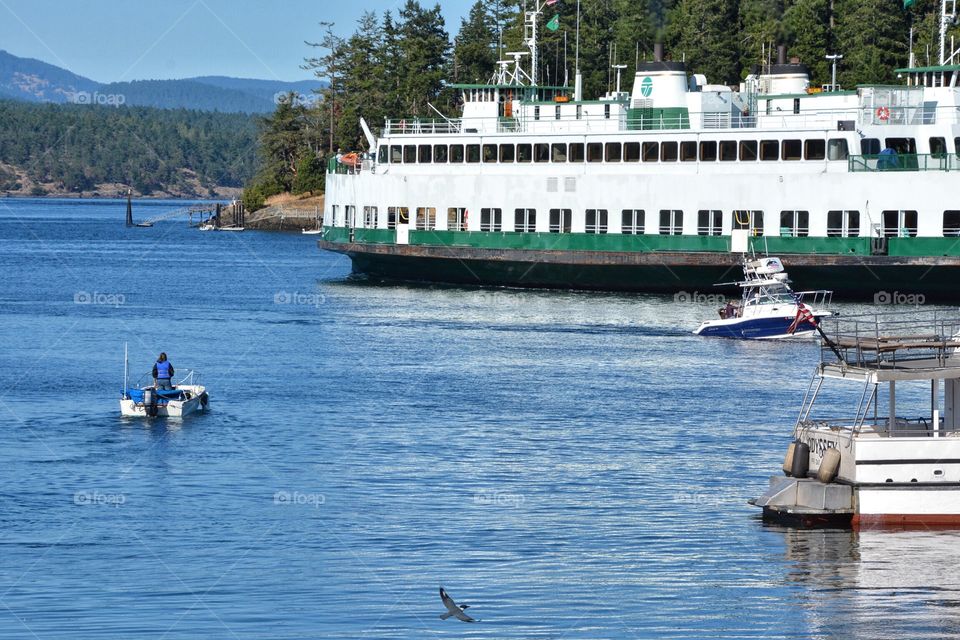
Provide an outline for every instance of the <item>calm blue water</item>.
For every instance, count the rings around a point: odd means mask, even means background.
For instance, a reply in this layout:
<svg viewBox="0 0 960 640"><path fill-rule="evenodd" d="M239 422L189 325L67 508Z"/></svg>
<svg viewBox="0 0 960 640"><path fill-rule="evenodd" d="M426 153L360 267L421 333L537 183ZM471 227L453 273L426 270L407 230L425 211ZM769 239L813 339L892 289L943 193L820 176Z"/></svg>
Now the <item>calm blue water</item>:
<svg viewBox="0 0 960 640"><path fill-rule="evenodd" d="M764 491L767 476L777 471L818 351L810 344L751 344L697 338L688 333L711 307L678 303L669 297L373 285L350 279L347 259L318 251L310 235L199 233L178 220L147 229L124 229L122 202L0 200L0 413L4 427L0 456L0 638L580 638L701 637L936 638L960 634L960 579L953 567L960 534L800 531L764 526L746 500ZM184 421L126 421L117 415L126 341L136 379L163 349L179 370L198 369L212 392L212 412ZM480 625L440 619L439 583L471 608ZM138 219L177 207L180 203L136 203Z"/></svg>

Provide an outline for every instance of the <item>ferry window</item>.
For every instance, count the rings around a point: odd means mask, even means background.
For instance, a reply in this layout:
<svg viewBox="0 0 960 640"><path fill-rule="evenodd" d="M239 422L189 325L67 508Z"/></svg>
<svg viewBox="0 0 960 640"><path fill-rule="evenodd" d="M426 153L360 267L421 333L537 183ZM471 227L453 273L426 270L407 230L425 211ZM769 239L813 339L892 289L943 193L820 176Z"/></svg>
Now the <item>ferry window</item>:
<svg viewBox="0 0 960 640"><path fill-rule="evenodd" d="M333 212L331 216L333 221L333 226L338 226L339 205L332 205L331 211Z"/></svg>
<svg viewBox="0 0 960 640"><path fill-rule="evenodd" d="M683 224L683 210L660 210L660 228L659 230L661 235L681 235Z"/></svg>
<svg viewBox="0 0 960 640"><path fill-rule="evenodd" d="M571 143L569 146L569 162L575 162L580 163L584 161L584 147L585 147L584 143Z"/></svg>
<svg viewBox="0 0 960 640"><path fill-rule="evenodd" d="M346 218L345 223L347 227L355 227L356 217L356 205L346 205L345 208L345 214Z"/></svg>
<svg viewBox="0 0 960 640"><path fill-rule="evenodd" d="M397 222L397 214L396 216L397 208L395 207L388 207L387 212L387 229L395 229Z"/></svg>
<svg viewBox="0 0 960 640"><path fill-rule="evenodd" d="M955 153L959 158L960 156L960 137L955 137L954 140L955 149Z"/></svg>
<svg viewBox="0 0 960 640"><path fill-rule="evenodd" d="M763 211L757 210L733 210L733 228L740 230L749 230L752 235L762 235L764 227L763 215Z"/></svg>
<svg viewBox="0 0 960 640"><path fill-rule="evenodd" d="M389 153L389 148L385 145L378 148L378 161L380 164L384 164L388 163Z"/></svg>
<svg viewBox="0 0 960 640"><path fill-rule="evenodd" d="M432 157L432 147L429 145L419 145L418 150L418 163L431 163Z"/></svg>
<svg viewBox="0 0 960 640"><path fill-rule="evenodd" d="M536 209L524 209L520 208L515 210L515 231L520 232L536 232Z"/></svg>
<svg viewBox="0 0 960 640"><path fill-rule="evenodd" d="M916 143L914 138L886 138L886 147L894 150L898 154L916 154Z"/></svg>
<svg viewBox="0 0 960 640"><path fill-rule="evenodd" d="M802 142L799 140L791 139L791 140L782 140L781 156L784 161L793 161L802 159Z"/></svg>
<svg viewBox="0 0 960 640"><path fill-rule="evenodd" d="M620 162L622 155L622 147L621 143L606 143L605 148L605 162Z"/></svg>
<svg viewBox="0 0 960 640"><path fill-rule="evenodd" d="M517 148L517 163L530 163L532 160L532 144L518 144L516 150Z"/></svg>
<svg viewBox="0 0 960 640"><path fill-rule="evenodd" d="M659 142L642 142L642 158L643 162L657 162L659 155Z"/></svg>
<svg viewBox="0 0 960 640"><path fill-rule="evenodd" d="M402 162L402 147L398 145L392 145L390 148L390 162L394 164L398 164Z"/></svg>
<svg viewBox="0 0 960 640"><path fill-rule="evenodd" d="M561 117L561 107L558 103L555 108L555 119L560 121Z"/></svg>
<svg viewBox="0 0 960 640"><path fill-rule="evenodd" d="M678 158L678 146L677 142L663 142L661 145L661 161L668 162L675 162Z"/></svg>
<svg viewBox="0 0 960 640"><path fill-rule="evenodd" d="M589 143L587 146L587 162L601 162L603 159L603 147L602 143Z"/></svg>
<svg viewBox="0 0 960 640"><path fill-rule="evenodd" d="M826 144L825 140L806 140L804 143L804 158L807 160L824 160L826 155L825 150Z"/></svg>
<svg viewBox="0 0 960 640"><path fill-rule="evenodd" d="M758 143L754 140L745 140L740 142L739 147L739 157L741 161L756 161L758 157Z"/></svg>
<svg viewBox="0 0 960 640"><path fill-rule="evenodd" d="M849 154L848 150L847 139L832 139L828 141L828 159L832 161L841 160L847 160Z"/></svg>
<svg viewBox="0 0 960 640"><path fill-rule="evenodd" d="M960 210L946 210L943 215L943 233L944 237L960 237Z"/></svg>
<svg viewBox="0 0 960 640"><path fill-rule="evenodd" d="M717 156L717 141L700 141L700 160L705 162L708 161L715 161Z"/></svg>
<svg viewBox="0 0 960 640"><path fill-rule="evenodd" d="M719 161L737 161L737 141L721 141L719 144Z"/></svg>
<svg viewBox="0 0 960 640"><path fill-rule="evenodd" d="M809 235L809 212L798 210L796 211L781 211L780 227L780 235L790 237L805 237Z"/></svg>
<svg viewBox="0 0 960 640"><path fill-rule="evenodd" d="M557 162L561 163L567 161L566 150L567 152L567 145L563 143L555 143L551 145L551 156L552 162Z"/></svg>
<svg viewBox="0 0 960 640"><path fill-rule="evenodd" d="M583 112L582 107L583 106L579 104L577 105L576 106L576 119L578 120L582 119Z"/></svg>
<svg viewBox="0 0 960 640"><path fill-rule="evenodd" d="M534 107L534 120L540 120L540 106L538 105Z"/></svg>
<svg viewBox="0 0 960 640"><path fill-rule="evenodd" d="M466 146L466 159L467 163L480 163L480 144L471 144Z"/></svg>
<svg viewBox="0 0 960 640"><path fill-rule="evenodd" d="M795 114L799 114L800 112L800 99L798 98L794 98L793 103L793 113Z"/></svg>
<svg viewBox="0 0 960 640"><path fill-rule="evenodd" d="M680 143L680 162L691 162L697 160L697 143L694 141L684 141Z"/></svg>
<svg viewBox="0 0 960 640"><path fill-rule="evenodd" d="M436 228L436 208L429 208L421 207L416 209L416 213L415 228L419 230L432 230Z"/></svg>
<svg viewBox="0 0 960 640"><path fill-rule="evenodd" d="M534 146L534 162L540 163L549 162L550 156L550 145L546 143L536 143Z"/></svg>
<svg viewBox="0 0 960 640"><path fill-rule="evenodd" d="M722 235L722 210L700 210L698 213L698 235L705 236L718 236Z"/></svg>
<svg viewBox="0 0 960 640"><path fill-rule="evenodd" d="M414 145L405 145L403 148L403 163L415 163L417 159L417 147Z"/></svg>
<svg viewBox="0 0 960 640"><path fill-rule="evenodd" d="M640 158L640 143L636 142L628 142L624 144L624 161L629 162L639 162Z"/></svg>
<svg viewBox="0 0 960 640"><path fill-rule="evenodd" d="M945 157L947 153L946 146L946 140L942 137L931 137L929 140L930 152L932 156L939 158Z"/></svg>
<svg viewBox="0 0 960 640"><path fill-rule="evenodd" d="M886 210L882 212L883 236L887 238L894 237L915 237L917 234L917 211L909 210Z"/></svg>
<svg viewBox="0 0 960 640"><path fill-rule="evenodd" d="M604 104L604 115L605 119L610 119L611 113L610 105L606 104L605 106Z"/></svg>
<svg viewBox="0 0 960 640"><path fill-rule="evenodd" d="M595 234L603 234L607 233L608 227L608 210L604 209L587 209L585 215L585 232Z"/></svg>
<svg viewBox="0 0 960 640"><path fill-rule="evenodd" d="M449 152L449 159L451 163L464 163L464 145L450 145Z"/></svg>
<svg viewBox="0 0 960 640"><path fill-rule="evenodd" d="M500 144L499 147L499 161L502 163L510 163L514 162L515 150L514 145L510 144Z"/></svg>
<svg viewBox="0 0 960 640"><path fill-rule="evenodd" d="M860 212L857 210L832 210L828 211L827 222L827 237L860 237Z"/></svg>
<svg viewBox="0 0 960 640"><path fill-rule="evenodd" d="M446 163L448 160L448 147L445 145L434 145L433 152L433 158L435 163Z"/></svg>
<svg viewBox="0 0 960 640"><path fill-rule="evenodd" d="M775 161L779 160L779 142L776 140L760 140L760 161Z"/></svg>
<svg viewBox="0 0 960 640"><path fill-rule="evenodd" d="M448 208L447 221L447 229L451 231L467 231L467 213L465 208Z"/></svg>
<svg viewBox="0 0 960 640"><path fill-rule="evenodd" d="M482 149L483 163L493 163L497 162L497 145L493 144L483 144Z"/></svg>
<svg viewBox="0 0 960 640"><path fill-rule="evenodd" d="M878 155L881 151L879 139L873 138L865 138L861 140L861 153L864 155Z"/></svg>
<svg viewBox="0 0 960 640"><path fill-rule="evenodd" d="M502 209L498 208L481 208L480 231L502 231Z"/></svg>
<svg viewBox="0 0 960 640"><path fill-rule="evenodd" d="M569 233L571 228L572 211L569 209L551 209L549 213L549 231L553 233Z"/></svg>
<svg viewBox="0 0 960 640"><path fill-rule="evenodd" d="M625 209L622 212L622 220L621 231L623 234L638 235L644 233L645 215L645 210Z"/></svg>
<svg viewBox="0 0 960 640"><path fill-rule="evenodd" d="M366 228L376 228L377 224L377 218L378 208L374 206L365 206L363 210L364 214L363 219L363 226Z"/></svg>

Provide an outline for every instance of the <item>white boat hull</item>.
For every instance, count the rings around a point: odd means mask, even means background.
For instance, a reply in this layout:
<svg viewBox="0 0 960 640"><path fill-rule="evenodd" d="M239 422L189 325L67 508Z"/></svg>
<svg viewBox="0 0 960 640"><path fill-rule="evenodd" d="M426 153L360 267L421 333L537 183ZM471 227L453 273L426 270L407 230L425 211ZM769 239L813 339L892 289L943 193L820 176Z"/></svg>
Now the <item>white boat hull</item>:
<svg viewBox="0 0 960 640"><path fill-rule="evenodd" d="M207 407L202 398L206 388L200 385L181 385L176 387L179 390L185 391L189 397L183 400L165 400L157 403L157 417L164 417L181 418L196 413L203 413ZM131 398L121 398L120 403L121 415L125 417L149 417L146 405Z"/></svg>

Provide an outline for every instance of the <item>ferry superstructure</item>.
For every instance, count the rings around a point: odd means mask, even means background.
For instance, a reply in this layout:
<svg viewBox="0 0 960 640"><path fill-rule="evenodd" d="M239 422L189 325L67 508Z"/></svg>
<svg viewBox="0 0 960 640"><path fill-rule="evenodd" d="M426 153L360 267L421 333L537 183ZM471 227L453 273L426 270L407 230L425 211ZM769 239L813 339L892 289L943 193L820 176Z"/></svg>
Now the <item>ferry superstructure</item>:
<svg viewBox="0 0 960 640"><path fill-rule="evenodd" d="M378 139L367 133L372 155L357 168L330 162L321 247L351 256L354 270L385 278L497 285L675 292L710 287L735 273L745 252L772 253L788 259L793 279L803 288L832 288L838 295L875 296L913 294L934 298L957 298L960 275L960 86L960 64L901 68L902 86L861 86L848 91L811 89L807 68L781 54L778 63L757 69L735 90L688 73L683 63L664 60L659 47L654 61L639 64L630 93L616 89L598 100L583 100L579 90L531 84L520 53L501 63L495 81L485 85L457 85L463 96L462 117L451 119L389 119Z"/></svg>

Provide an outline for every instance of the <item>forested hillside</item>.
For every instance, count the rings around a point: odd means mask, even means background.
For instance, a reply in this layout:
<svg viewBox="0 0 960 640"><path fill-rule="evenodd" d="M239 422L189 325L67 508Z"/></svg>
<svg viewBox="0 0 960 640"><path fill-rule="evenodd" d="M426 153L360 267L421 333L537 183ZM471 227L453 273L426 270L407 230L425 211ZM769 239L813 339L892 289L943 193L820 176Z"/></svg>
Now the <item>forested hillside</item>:
<svg viewBox="0 0 960 640"><path fill-rule="evenodd" d="M206 196L243 185L254 173L256 138L256 124L253 116L133 107L102 107L91 105L59 105L0 100L0 190L21 193L79 193L132 187L138 194L149 195L155 192L188 196Z"/></svg>
<svg viewBox="0 0 960 640"><path fill-rule="evenodd" d="M901 0L580 0L580 59L586 98L595 98L612 87L611 63L626 63L625 78L632 78L637 62L651 59L655 42L664 42L668 59L686 61L689 72L705 74L711 83L737 85L755 65L772 61L778 45L787 45L789 56L809 65L813 87L830 82L827 54L843 54L837 76L842 87L853 88L862 83L896 83L895 68L907 66L911 24L914 30L913 50L918 64L936 64L939 6L936 0L918 0L906 9ZM363 14L351 38L338 37L332 25L323 25L315 45L317 55L305 61L323 83L322 102L314 105L281 105L271 118L262 121L261 172L244 196L253 208L265 197L282 191L313 190L322 184L322 161L338 148L351 150L367 148L358 121L362 116L377 132L387 117L436 117L435 109L450 114L457 113L456 95L447 84L487 82L505 51L523 51L523 0L477 0L451 40L438 5L428 9L415 0L409 0L396 12ZM572 83L575 65L577 0L558 0L541 19L541 84ZM545 28L556 17L557 30Z"/></svg>

